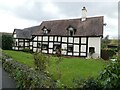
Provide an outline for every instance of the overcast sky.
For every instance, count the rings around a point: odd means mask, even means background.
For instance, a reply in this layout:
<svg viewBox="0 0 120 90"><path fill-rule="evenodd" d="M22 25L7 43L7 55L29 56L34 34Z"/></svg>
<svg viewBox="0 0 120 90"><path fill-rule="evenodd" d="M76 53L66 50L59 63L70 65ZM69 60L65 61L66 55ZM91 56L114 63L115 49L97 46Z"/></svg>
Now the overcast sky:
<svg viewBox="0 0 120 90"><path fill-rule="evenodd" d="M83 6L85 6L87 10L87 17L102 16L104 16L104 23L108 24L106 25L108 26L104 26L104 36L109 35L111 39L112 38L117 38L118 36L118 4L117 0L112 0L112 2L108 1L104 2L103 1L99 2L95 2L92 0L93 2L85 2L81 2L84 0L77 0L65 1L58 2L58 0L47 0L43 2L40 0L0 0L0 32L8 32L12 33L14 29L15 28L16 28L20 29L29 27L39 25L42 21L47 20L65 19L77 18L81 18L81 10Z"/></svg>

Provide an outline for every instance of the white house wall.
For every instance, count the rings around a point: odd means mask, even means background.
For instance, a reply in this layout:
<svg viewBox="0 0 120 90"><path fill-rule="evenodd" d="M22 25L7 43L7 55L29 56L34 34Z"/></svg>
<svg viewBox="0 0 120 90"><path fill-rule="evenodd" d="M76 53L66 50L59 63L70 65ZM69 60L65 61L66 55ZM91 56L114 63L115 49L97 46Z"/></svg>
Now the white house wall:
<svg viewBox="0 0 120 90"><path fill-rule="evenodd" d="M67 37L62 37L62 42L67 42Z"/></svg>
<svg viewBox="0 0 120 90"><path fill-rule="evenodd" d="M49 48L53 48L53 42L50 42L49 44Z"/></svg>
<svg viewBox="0 0 120 90"><path fill-rule="evenodd" d="M48 36L43 36L43 41L48 41Z"/></svg>
<svg viewBox="0 0 120 90"><path fill-rule="evenodd" d="M16 32L13 33L13 37L14 41L13 39L14 43L12 49L15 50L23 50L24 48L28 48L32 49L32 42L30 43L29 39L17 38Z"/></svg>
<svg viewBox="0 0 120 90"><path fill-rule="evenodd" d="M49 53L52 54L56 52L54 51L53 50L55 44L61 45L62 52L60 52L64 55L77 56L89 57L89 47L95 47L95 54L92 56L96 57L100 57L100 53L101 49L100 46L101 48L101 38L99 37L68 37L62 36L64 37L57 36L59 37L55 36L36 36L33 40L33 52L35 52L36 51L38 42L40 43L41 41L41 44L48 44L48 50L42 50L41 52L45 53ZM73 52L69 52L67 51L68 45L73 45ZM41 50L41 47L38 47L39 50Z"/></svg>
<svg viewBox="0 0 120 90"><path fill-rule="evenodd" d="M68 41L69 43L73 43L73 37L69 37Z"/></svg>
<svg viewBox="0 0 120 90"><path fill-rule="evenodd" d="M94 58L96 58L100 57L101 53L101 37L89 37L88 40L88 54L89 52L89 47L95 47L95 53L93 55Z"/></svg>
<svg viewBox="0 0 120 90"><path fill-rule="evenodd" d="M12 36L15 38L16 38L16 33Z"/></svg>
<svg viewBox="0 0 120 90"><path fill-rule="evenodd" d="M49 41L53 41L53 36L50 36L49 39Z"/></svg>
<svg viewBox="0 0 120 90"><path fill-rule="evenodd" d="M82 37L81 39L81 43L84 43L82 44L86 43L86 37Z"/></svg>
<svg viewBox="0 0 120 90"><path fill-rule="evenodd" d="M74 38L74 43L79 43L79 38Z"/></svg>

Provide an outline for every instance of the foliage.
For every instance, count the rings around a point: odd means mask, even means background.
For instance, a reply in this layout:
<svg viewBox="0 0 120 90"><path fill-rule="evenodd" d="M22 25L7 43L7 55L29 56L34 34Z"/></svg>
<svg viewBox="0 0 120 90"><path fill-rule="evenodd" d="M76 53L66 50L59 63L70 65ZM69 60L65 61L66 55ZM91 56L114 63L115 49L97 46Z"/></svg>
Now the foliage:
<svg viewBox="0 0 120 90"><path fill-rule="evenodd" d="M116 53L114 49L107 49L109 57L112 58L114 54L115 56Z"/></svg>
<svg viewBox="0 0 120 90"><path fill-rule="evenodd" d="M0 48L2 48L2 33L0 33Z"/></svg>
<svg viewBox="0 0 120 90"><path fill-rule="evenodd" d="M62 82L65 86L72 87L73 85L72 81L73 79L74 78L80 76L83 78L86 78L90 76L96 77L98 76L98 72L100 72L104 67L106 65L110 62L109 61L105 61L101 59L87 59L87 60L84 58L71 57L67 57L67 58L62 56L61 59L60 64L59 62L58 66L60 70L61 76L60 82ZM19 62L20 63L24 64L32 68L35 68L33 55L32 54L19 51L3 50L7 55L11 56L14 60ZM57 81L58 79L58 75L56 67L56 58L58 61L58 57L51 56L49 59L50 63L49 61L50 66L47 67L48 72L53 76L52 78ZM90 72L91 71L93 72Z"/></svg>
<svg viewBox="0 0 120 90"><path fill-rule="evenodd" d="M108 47L106 46L110 43L109 36L109 35L108 35L102 39L101 44L101 48L103 49Z"/></svg>
<svg viewBox="0 0 120 90"><path fill-rule="evenodd" d="M31 88L48 88L52 87L51 88L55 87L54 81L53 81L47 73L39 72L33 69L34 68L29 68L28 66L21 64L13 60L7 61L3 60L5 61L3 64L3 68L8 72L9 72L12 77L14 77L15 81L16 79L17 84L17 88L21 90L25 89L27 90L27 89L29 90ZM4 57L3 59L5 59Z"/></svg>
<svg viewBox="0 0 120 90"><path fill-rule="evenodd" d="M98 78L98 79L102 84L104 87L104 89L109 89L107 88L111 89L115 89L116 90L120 88L120 59L117 60L113 62L108 65L107 66L100 74Z"/></svg>
<svg viewBox="0 0 120 90"><path fill-rule="evenodd" d="M54 60L56 60L56 68L58 77L58 81L60 81L61 77L61 73L59 65L61 61L62 63L63 58L62 57L61 50L62 52L61 48L57 48L59 49L56 49L56 57L58 57Z"/></svg>
<svg viewBox="0 0 120 90"><path fill-rule="evenodd" d="M74 79L73 81L75 89L76 88L78 88L84 90L101 90L102 88L101 84L98 82L100 81L98 81L92 77L90 77L86 79L79 78L81 79Z"/></svg>
<svg viewBox="0 0 120 90"><path fill-rule="evenodd" d="M78 88L80 88L86 90L102 90L100 89L105 90L114 90L112 89L116 90L119 90L120 86L120 60L117 60L113 62L108 65L107 66L102 72L101 70L101 72L97 79L91 78L85 79L87 80L83 79L78 79L74 80L74 86Z"/></svg>
<svg viewBox="0 0 120 90"><path fill-rule="evenodd" d="M64 84L62 84L60 80L57 80L55 84L55 87L58 88L66 88Z"/></svg>
<svg viewBox="0 0 120 90"><path fill-rule="evenodd" d="M11 50L12 49L13 39L11 35L2 35L2 49L7 50Z"/></svg>
<svg viewBox="0 0 120 90"><path fill-rule="evenodd" d="M37 50L34 54L34 64L36 65L36 69L38 69L38 70L43 72L46 71L47 66L48 68L49 62L50 57L41 53L38 53Z"/></svg>
<svg viewBox="0 0 120 90"><path fill-rule="evenodd" d="M102 70L100 74L97 78L97 79L92 78L84 79L78 79L74 80L75 88L78 87L76 88L80 88L84 90L110 90L114 89L115 90L119 90L120 88L120 59L117 60L113 62L108 65L107 66L103 71Z"/></svg>
<svg viewBox="0 0 120 90"><path fill-rule="evenodd" d="M115 54L116 56L116 51L114 49L110 49L106 48L107 49L102 49L102 56L101 57L106 60L108 60L114 56Z"/></svg>

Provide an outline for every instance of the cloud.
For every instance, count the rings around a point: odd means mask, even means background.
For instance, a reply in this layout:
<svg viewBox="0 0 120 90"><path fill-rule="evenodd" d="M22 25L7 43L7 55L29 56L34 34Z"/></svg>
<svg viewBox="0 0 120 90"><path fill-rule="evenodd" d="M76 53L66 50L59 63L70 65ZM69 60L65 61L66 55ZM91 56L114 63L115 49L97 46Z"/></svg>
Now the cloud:
<svg viewBox="0 0 120 90"><path fill-rule="evenodd" d="M118 11L117 2L79 2L81 1L75 2L77 0L70 2L59 2L55 0L48 0L44 2L41 0L10 0L12 1L6 0L0 0L0 16L1 14L0 21L1 19L0 23L4 26L0 26L1 30L6 29L3 31L7 31L12 32L14 28L25 28L31 25L32 26L36 25L34 24L39 24L42 22L40 21L49 20L57 19L74 18L80 18L81 16L81 10L84 5L86 7L88 12L87 16L93 17L94 16L100 16L100 15L104 16L104 22L108 24L107 25L105 28L105 32L104 35L109 34L113 36L115 36L117 33L118 21ZM112 35L112 33L114 30L114 35ZM7 20L7 24L6 22ZM53 2L54 1L56 2Z"/></svg>
<svg viewBox="0 0 120 90"><path fill-rule="evenodd" d="M24 28L33 26L38 25L41 23L31 20L22 19L12 15L10 12L6 12L2 11L1 13L0 11L0 32L8 32L12 33L15 28L21 29Z"/></svg>

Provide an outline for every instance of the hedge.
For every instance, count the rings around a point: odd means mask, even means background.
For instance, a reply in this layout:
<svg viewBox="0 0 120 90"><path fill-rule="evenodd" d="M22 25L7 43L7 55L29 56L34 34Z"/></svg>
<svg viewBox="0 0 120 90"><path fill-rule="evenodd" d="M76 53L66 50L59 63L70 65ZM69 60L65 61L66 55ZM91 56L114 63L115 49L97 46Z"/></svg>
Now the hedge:
<svg viewBox="0 0 120 90"><path fill-rule="evenodd" d="M55 84L54 79L53 81L51 77L48 73L44 72L39 72L35 70L34 69L22 64L17 62L18 61L12 60L7 60L6 62L6 59L10 58L7 56L3 56L2 61L3 59L3 66L4 70L10 73L10 77L11 76L15 79L17 86L17 88L21 90L24 89L39 88L54 88L55 86Z"/></svg>

